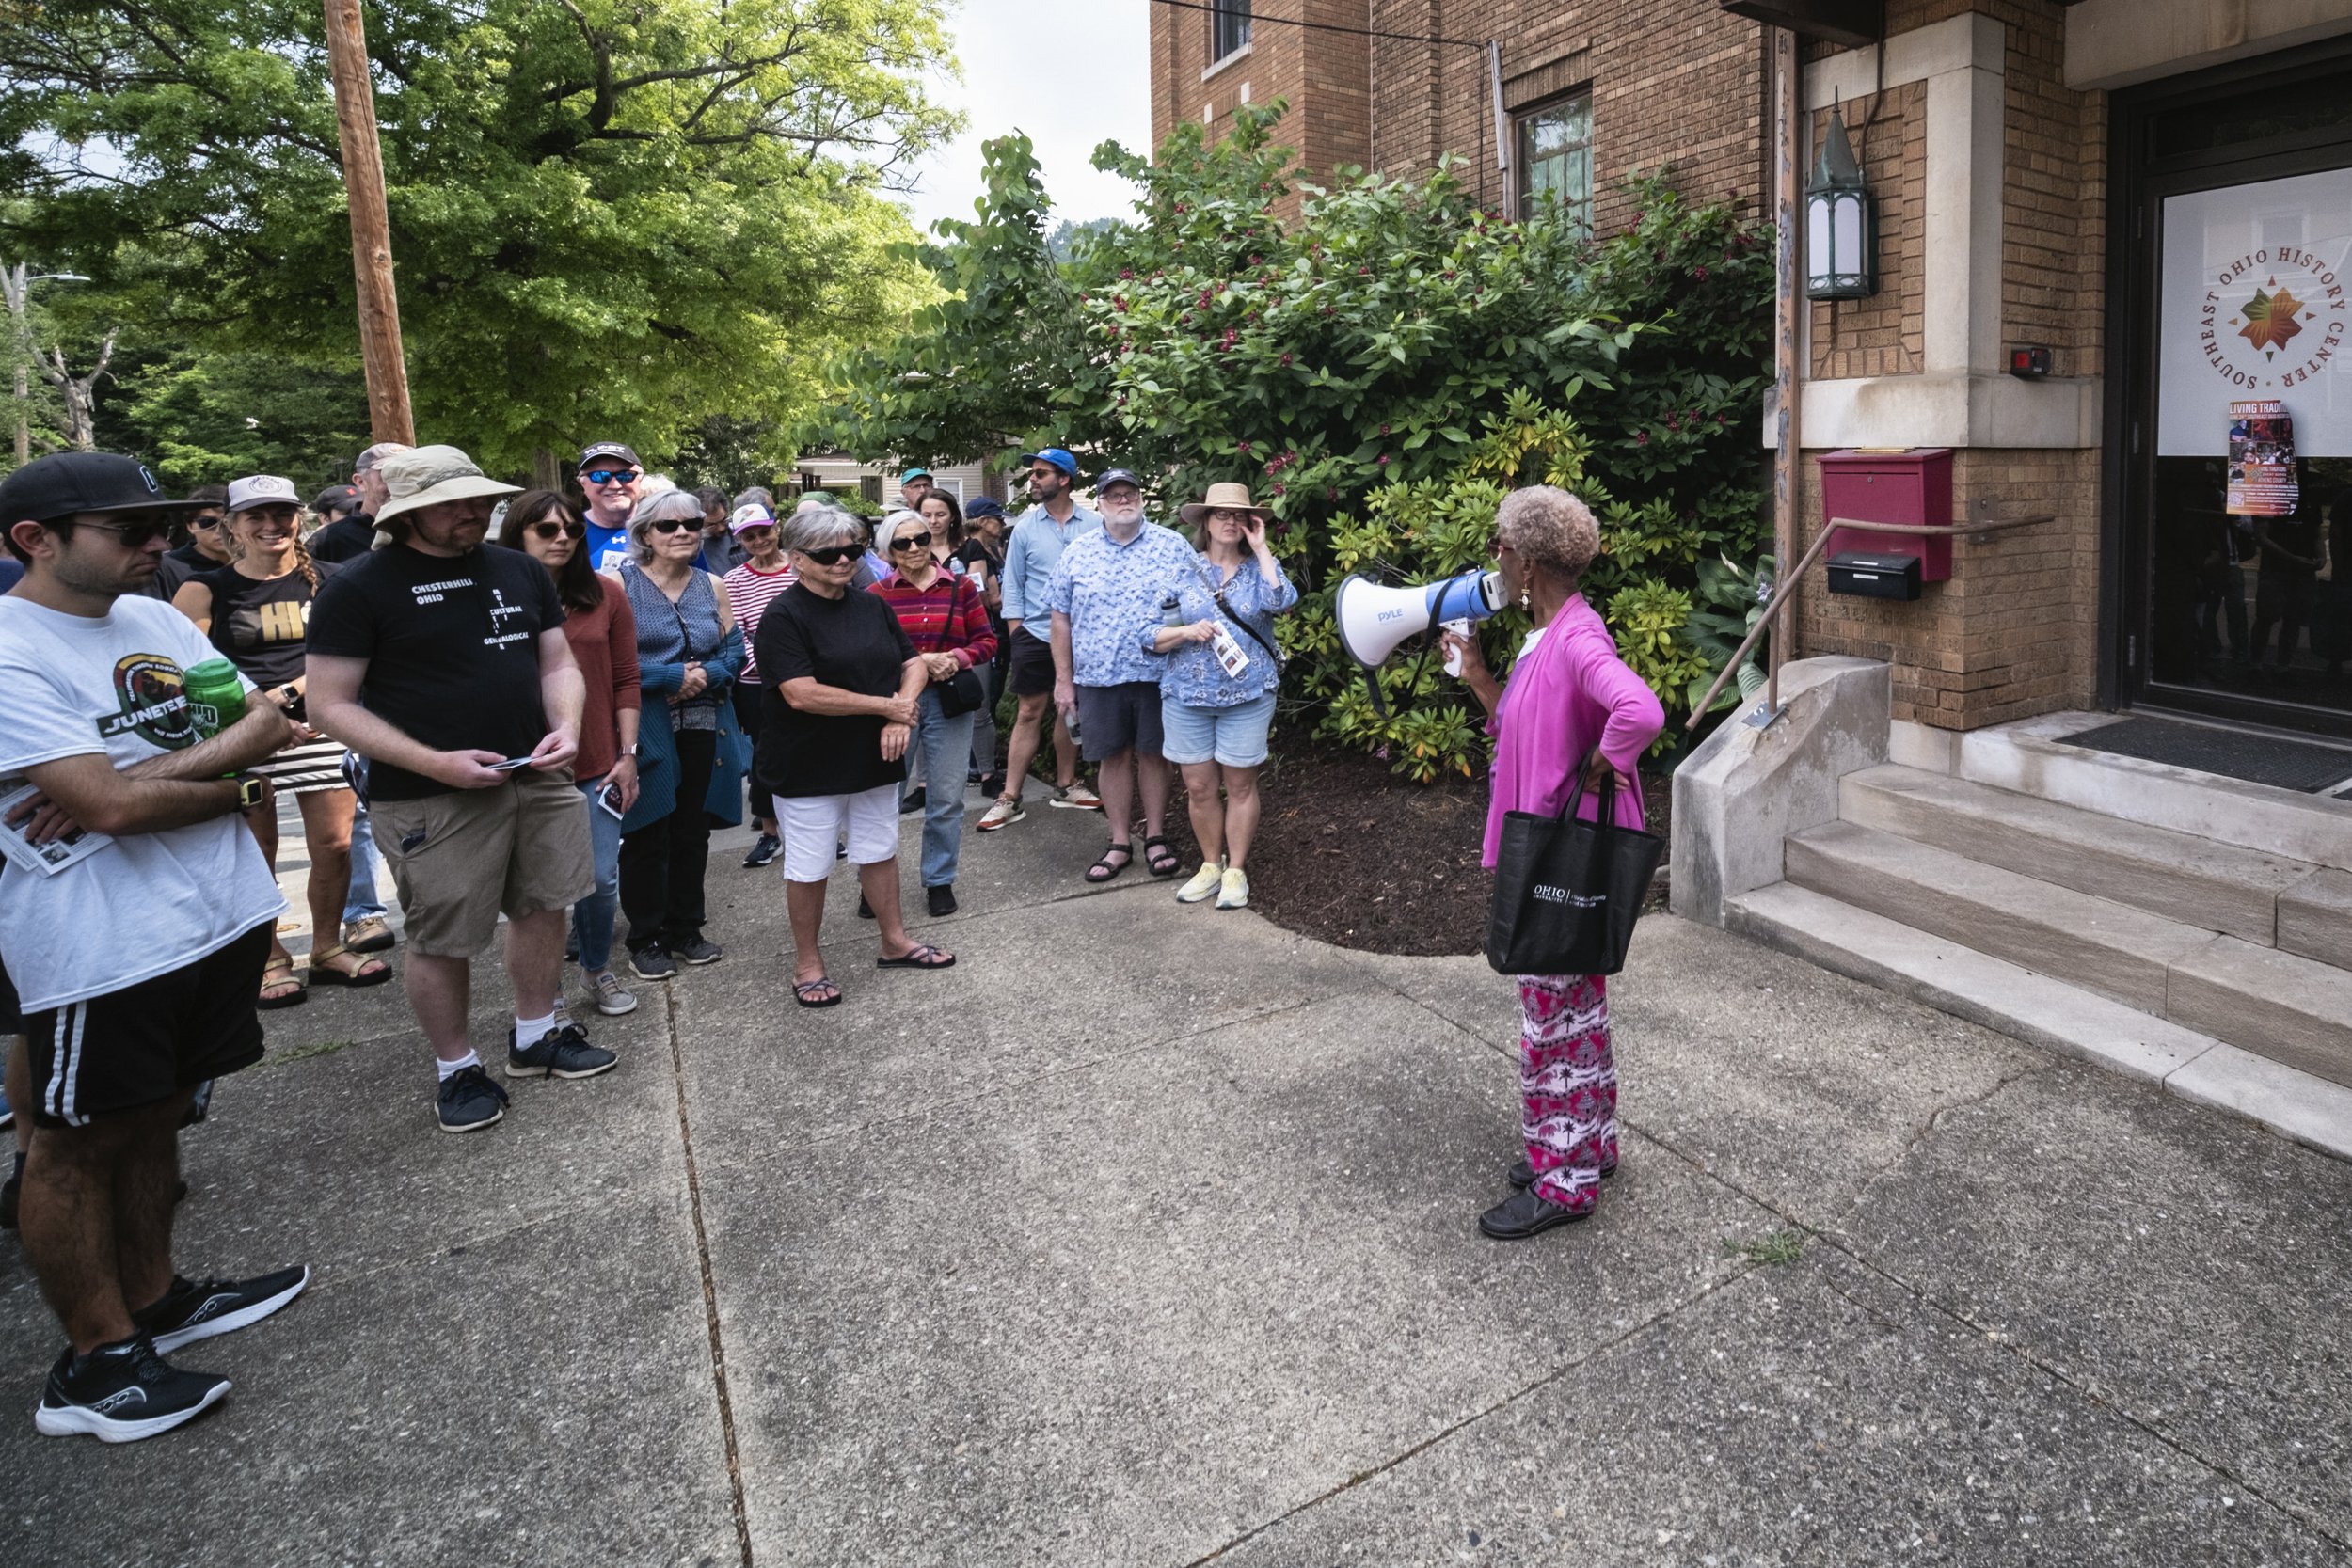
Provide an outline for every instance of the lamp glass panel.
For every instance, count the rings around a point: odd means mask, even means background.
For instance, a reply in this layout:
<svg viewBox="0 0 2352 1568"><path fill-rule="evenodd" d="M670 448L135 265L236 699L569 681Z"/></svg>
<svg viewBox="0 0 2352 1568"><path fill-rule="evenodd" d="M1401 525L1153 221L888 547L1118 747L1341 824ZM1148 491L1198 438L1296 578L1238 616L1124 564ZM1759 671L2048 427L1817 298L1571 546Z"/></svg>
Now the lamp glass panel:
<svg viewBox="0 0 2352 1568"><path fill-rule="evenodd" d="M1863 198L1854 193L1839 192L1833 199L1831 205L1832 242L1836 272L1842 275L1855 275L1864 270L1862 257Z"/></svg>

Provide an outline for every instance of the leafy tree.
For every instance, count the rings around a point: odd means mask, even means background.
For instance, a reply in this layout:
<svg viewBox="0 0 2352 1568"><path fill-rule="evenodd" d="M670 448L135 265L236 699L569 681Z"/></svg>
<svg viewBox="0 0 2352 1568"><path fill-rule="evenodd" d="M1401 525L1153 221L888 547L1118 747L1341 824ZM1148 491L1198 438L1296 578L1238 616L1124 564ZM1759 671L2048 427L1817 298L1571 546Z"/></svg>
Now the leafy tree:
<svg viewBox="0 0 2352 1568"><path fill-rule="evenodd" d="M307 367L250 353L172 356L127 379L120 415L126 436L120 449L136 451L172 486L182 489L262 472L289 477L304 494L348 478L355 455L371 441L368 406L362 379L356 370Z"/></svg>
<svg viewBox="0 0 2352 1568"><path fill-rule="evenodd" d="M891 257L907 226L882 188L956 123L921 90L945 57L940 0L484 0L466 6L391 0L369 8L369 40L412 388L422 435L466 445L490 467L514 473L589 435L624 435L651 459L666 458L711 413L787 420L812 397L825 345L859 340L918 303L922 276ZM317 363L352 363L357 343L347 220L320 8L309 0L57 0L0 9L0 187L34 198L29 214L0 220L0 247L92 274L133 303L151 340Z"/></svg>
<svg viewBox="0 0 2352 1568"><path fill-rule="evenodd" d="M1023 147L991 145L992 187L982 221L949 231L932 265L953 296L907 337L855 360L834 438L867 457L900 451L972 457L1015 440L1050 440L1141 471L1172 501L1219 481L1244 481L1278 514L1277 544L1307 595L1282 630L1299 658L1290 685L1343 740L1383 748L1410 772L1467 770L1479 738L1458 705L1375 711L1331 630L1329 591L1350 570L1428 578L1484 562L1496 503L1510 486L1543 481L1575 490L1601 517L1604 553L1584 584L1632 663L1673 707L1687 704L1711 656L1689 638L1701 561L1752 559L1761 544L1761 460L1756 445L1769 324L1771 249L1730 206L1688 203L1662 172L1633 182L1640 212L1619 233L1595 238L1550 209L1517 224L1482 210L1448 168L1413 182L1348 173L1328 191L1309 186L1295 224L1274 216L1294 178L1292 152L1271 141L1280 104L1244 108L1222 140L1180 127L1151 162L1105 143L1095 161L1139 184L1138 219L1083 239L1066 268L1041 260L1043 197ZM1381 677L1392 699L1440 691L1436 669L1397 660Z"/></svg>

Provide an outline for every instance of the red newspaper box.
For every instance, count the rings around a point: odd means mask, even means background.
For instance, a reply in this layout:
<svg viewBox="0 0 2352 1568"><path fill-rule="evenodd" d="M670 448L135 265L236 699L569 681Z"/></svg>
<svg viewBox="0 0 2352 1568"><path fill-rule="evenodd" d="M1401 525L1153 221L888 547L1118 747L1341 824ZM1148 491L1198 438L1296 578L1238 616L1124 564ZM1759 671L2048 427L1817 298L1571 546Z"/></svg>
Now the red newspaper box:
<svg viewBox="0 0 2352 1568"><path fill-rule="evenodd" d="M1949 525L1952 520L1952 456L1950 449L1862 450L1829 451L1819 458L1824 519L1922 525ZM1951 536L1873 532L1865 529L1840 528L1827 547L1829 553L1858 552L1873 555L1912 554L1920 557L1922 581L1945 581L1950 578Z"/></svg>

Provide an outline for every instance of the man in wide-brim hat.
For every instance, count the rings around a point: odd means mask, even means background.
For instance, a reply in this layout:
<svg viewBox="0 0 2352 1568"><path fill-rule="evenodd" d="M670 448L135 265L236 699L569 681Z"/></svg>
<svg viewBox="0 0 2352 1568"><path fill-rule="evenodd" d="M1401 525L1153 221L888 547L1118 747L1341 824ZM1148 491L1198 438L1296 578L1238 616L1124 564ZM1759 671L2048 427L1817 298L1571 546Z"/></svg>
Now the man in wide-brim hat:
<svg viewBox="0 0 2352 1568"><path fill-rule="evenodd" d="M482 547L494 497L514 493L452 446L427 446L391 455L380 468L389 498L375 515L389 540L326 580L314 603L309 632L308 703L314 722L369 759L370 807L406 915L408 999L438 1061L437 1120L444 1132L472 1132L500 1121L508 1097L485 1071L469 1038L469 958L491 942L501 912L507 917L506 960L517 1000L503 1069L508 1076L585 1078L610 1070L615 1055L591 1045L578 1023L559 1022L558 990L567 911L595 886L586 804L572 784L585 689L563 630L564 612L549 572L522 551Z"/></svg>

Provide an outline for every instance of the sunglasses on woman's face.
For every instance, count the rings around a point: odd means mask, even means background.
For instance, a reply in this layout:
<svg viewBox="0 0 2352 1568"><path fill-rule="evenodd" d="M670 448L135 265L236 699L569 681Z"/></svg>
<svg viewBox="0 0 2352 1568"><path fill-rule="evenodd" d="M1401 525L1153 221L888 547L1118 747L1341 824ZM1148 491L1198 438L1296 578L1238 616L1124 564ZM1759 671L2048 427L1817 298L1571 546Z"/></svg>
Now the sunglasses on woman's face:
<svg viewBox="0 0 2352 1568"><path fill-rule="evenodd" d="M652 533L668 534L683 531L700 531L701 521L695 518L665 518L652 521L647 524L647 531Z"/></svg>
<svg viewBox="0 0 2352 1568"><path fill-rule="evenodd" d="M543 541L551 541L560 536L567 536L576 540L584 537L584 524L577 520L566 523L542 521L532 525L531 531L533 535Z"/></svg>
<svg viewBox="0 0 2352 1568"><path fill-rule="evenodd" d="M917 533L900 535L894 544L894 547L900 550L930 547L933 541L934 534L925 531Z"/></svg>
<svg viewBox="0 0 2352 1568"><path fill-rule="evenodd" d="M823 566L833 566L861 552L854 546L836 546L806 550L800 552L813 563Z"/></svg>

